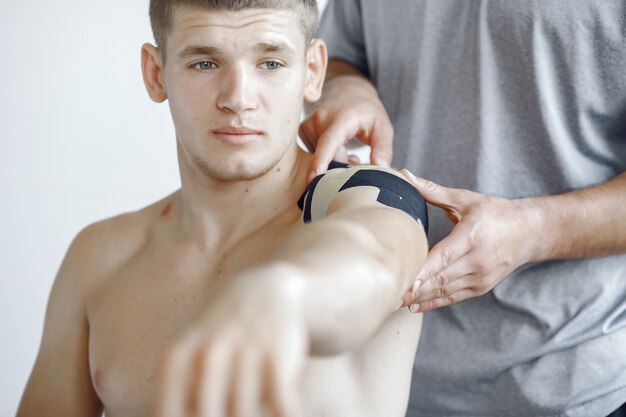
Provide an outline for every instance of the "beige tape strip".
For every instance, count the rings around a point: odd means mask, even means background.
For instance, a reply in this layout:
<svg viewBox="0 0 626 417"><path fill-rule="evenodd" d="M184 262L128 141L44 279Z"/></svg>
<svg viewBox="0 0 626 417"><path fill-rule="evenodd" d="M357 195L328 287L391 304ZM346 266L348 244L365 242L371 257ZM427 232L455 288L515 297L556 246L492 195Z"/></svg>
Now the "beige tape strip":
<svg viewBox="0 0 626 417"><path fill-rule="evenodd" d="M331 170L323 177L320 180L315 188L311 203L311 220L314 221L326 217L328 209L334 198L345 183L357 172L364 169L368 170L372 169L395 173L394 171L383 167L372 165L360 165L347 168L339 168Z"/></svg>

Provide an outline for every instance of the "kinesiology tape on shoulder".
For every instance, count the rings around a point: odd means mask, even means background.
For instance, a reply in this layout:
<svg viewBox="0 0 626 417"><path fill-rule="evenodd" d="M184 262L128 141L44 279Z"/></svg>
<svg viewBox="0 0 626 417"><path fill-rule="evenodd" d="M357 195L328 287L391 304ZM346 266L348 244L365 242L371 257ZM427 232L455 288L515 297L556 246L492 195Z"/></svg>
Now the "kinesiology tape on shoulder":
<svg viewBox="0 0 626 417"><path fill-rule="evenodd" d="M304 213L304 222L310 222L325 217L329 206L336 195L340 192L350 188L362 186L371 186L380 189L377 201L387 206L402 210L421 223L425 231L428 232L428 220L426 204L422 196L410 183L394 174L374 166L360 166L350 167L344 166L340 168L332 169L326 173L318 176L311 182L298 202L299 207Z"/></svg>

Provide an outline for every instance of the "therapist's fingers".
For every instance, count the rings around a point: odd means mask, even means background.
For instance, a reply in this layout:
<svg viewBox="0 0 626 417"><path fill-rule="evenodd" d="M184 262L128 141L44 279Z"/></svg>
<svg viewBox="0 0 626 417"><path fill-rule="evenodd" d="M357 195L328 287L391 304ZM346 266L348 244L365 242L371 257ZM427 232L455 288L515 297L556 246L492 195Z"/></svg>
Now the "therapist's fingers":
<svg viewBox="0 0 626 417"><path fill-rule="evenodd" d="M335 161L343 163L348 163L349 161L349 156L347 150L345 146L341 146L333 158Z"/></svg>
<svg viewBox="0 0 626 417"><path fill-rule="evenodd" d="M326 171L329 164L339 149L358 132L358 126L354 121L346 120L337 116L328 126L319 137L311 164L309 180Z"/></svg>
<svg viewBox="0 0 626 417"><path fill-rule="evenodd" d="M444 307L461 302L483 295L487 292L481 285L475 285L476 281L476 277L472 276L468 276L456 280L457 284L449 287L440 288L424 296L425 300L412 304L413 308L411 308L411 312L426 312L435 309ZM493 276L487 278L493 280L497 279L497 274L492 274ZM453 287L461 288L454 292Z"/></svg>
<svg viewBox="0 0 626 417"><path fill-rule="evenodd" d="M422 268L416 278L415 287L417 289L426 282L429 281L438 286L446 285L451 280L455 277L448 274L442 275L441 273L460 259L472 249L472 243L462 225L453 228L449 235L434 246L429 252ZM465 268L461 265L455 267L457 270ZM455 272L455 268L449 271Z"/></svg>
<svg viewBox="0 0 626 417"><path fill-rule="evenodd" d="M362 142L370 145L371 149L371 153L370 157L372 164L390 167L393 157L393 144L392 146L394 131L393 126L387 117L381 117L372 125L371 136L361 138Z"/></svg>
<svg viewBox="0 0 626 417"><path fill-rule="evenodd" d="M455 292L463 288L459 285L464 285L458 282L462 278L466 278L477 272L471 262L471 256L467 256L471 253L470 249L466 254L460 257L457 260L433 275L428 276L424 281L417 281L413 287L414 301L424 301L424 295L443 288L448 288L447 292ZM465 285L470 285L472 280L464 280Z"/></svg>

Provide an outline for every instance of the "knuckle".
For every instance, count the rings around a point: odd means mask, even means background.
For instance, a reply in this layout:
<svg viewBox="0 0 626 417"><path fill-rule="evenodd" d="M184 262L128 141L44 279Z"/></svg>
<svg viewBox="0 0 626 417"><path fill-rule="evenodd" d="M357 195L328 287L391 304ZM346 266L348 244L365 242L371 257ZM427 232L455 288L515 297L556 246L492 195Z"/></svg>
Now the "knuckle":
<svg viewBox="0 0 626 417"><path fill-rule="evenodd" d="M477 272L482 275L486 274L491 268L491 258L489 255L485 254L485 255L481 256L477 262Z"/></svg>
<svg viewBox="0 0 626 417"><path fill-rule="evenodd" d="M437 289L436 289L434 294L436 298L445 298L449 295L449 291L447 287L441 287Z"/></svg>
<svg viewBox="0 0 626 417"><path fill-rule="evenodd" d="M432 181L427 179L423 179L423 183L422 181L423 186L431 191L436 191L438 187L438 185Z"/></svg>
<svg viewBox="0 0 626 417"><path fill-rule="evenodd" d="M442 273L438 273L433 277L435 281L437 287L437 291L439 291L443 294L445 294L446 289L445 288L448 283L448 279L447 276Z"/></svg>
<svg viewBox="0 0 626 417"><path fill-rule="evenodd" d="M441 261L445 267L452 263L453 259L453 254L450 248L449 247L445 247L441 249L440 257ZM442 274L437 274L440 275Z"/></svg>
<svg viewBox="0 0 626 417"><path fill-rule="evenodd" d="M468 264L472 271L472 273L478 276L484 276L489 269L490 263L490 256L487 254L485 254L480 256L474 257L470 260Z"/></svg>
<svg viewBox="0 0 626 417"><path fill-rule="evenodd" d="M446 305L450 305L455 304L460 301L459 296L455 294L451 294L445 297L445 301Z"/></svg>
<svg viewBox="0 0 626 417"><path fill-rule="evenodd" d="M487 293L491 290L492 286L487 283L481 281L474 289L475 296L481 296Z"/></svg>
<svg viewBox="0 0 626 417"><path fill-rule="evenodd" d="M447 298L439 298L435 300L434 300L431 307L433 309L435 309L447 306Z"/></svg>
<svg viewBox="0 0 626 417"><path fill-rule="evenodd" d="M480 227L478 224L474 227L473 227L470 233L470 242L472 246L482 246L485 242L486 240L485 231L484 227Z"/></svg>

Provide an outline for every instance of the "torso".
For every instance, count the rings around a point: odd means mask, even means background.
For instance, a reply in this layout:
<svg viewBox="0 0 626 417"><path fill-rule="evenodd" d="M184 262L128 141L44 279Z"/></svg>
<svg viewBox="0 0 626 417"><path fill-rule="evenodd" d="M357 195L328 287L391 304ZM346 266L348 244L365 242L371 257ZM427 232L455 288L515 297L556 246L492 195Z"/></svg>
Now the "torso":
<svg viewBox="0 0 626 417"><path fill-rule="evenodd" d="M168 226L170 197L131 216L133 228L121 231L129 236L124 245L114 251L125 252L115 257L117 265L101 274L98 270L90 277L86 300L89 329L89 360L93 386L104 405L107 417L149 416L156 399L155 372L158 360L165 349L183 333L194 319L206 306L215 282L228 279L238 271L262 262L279 246L284 236L295 228L302 227L301 214L295 204L292 212L285 213L226 252L218 253L180 241ZM311 358L307 363L302 382L302 398L307 416L331 416L403 415L408 397L411 365L420 331L421 317L401 311L389 319L370 342L358 351L330 358Z"/></svg>
<svg viewBox="0 0 626 417"><path fill-rule="evenodd" d="M367 66L394 127L394 164L442 185L509 198L556 194L606 181L626 169L625 78L626 57L624 24L626 1L477 1L433 0L382 2L374 0L334 1L329 4L318 35L327 42L330 54ZM496 415L606 415L624 401L626 356L617 359L612 346L626 344L626 332L612 331L626 293L626 255L591 259L556 261L519 268L488 295L427 313L415 367L413 389L408 416L457 414ZM448 235L453 225L442 210L429 210L429 240L433 245ZM336 22L327 10L359 3L361 14L338 13ZM365 44L367 60L359 61L360 45ZM609 372L603 363L614 364ZM360 24L349 24L351 17Z"/></svg>

